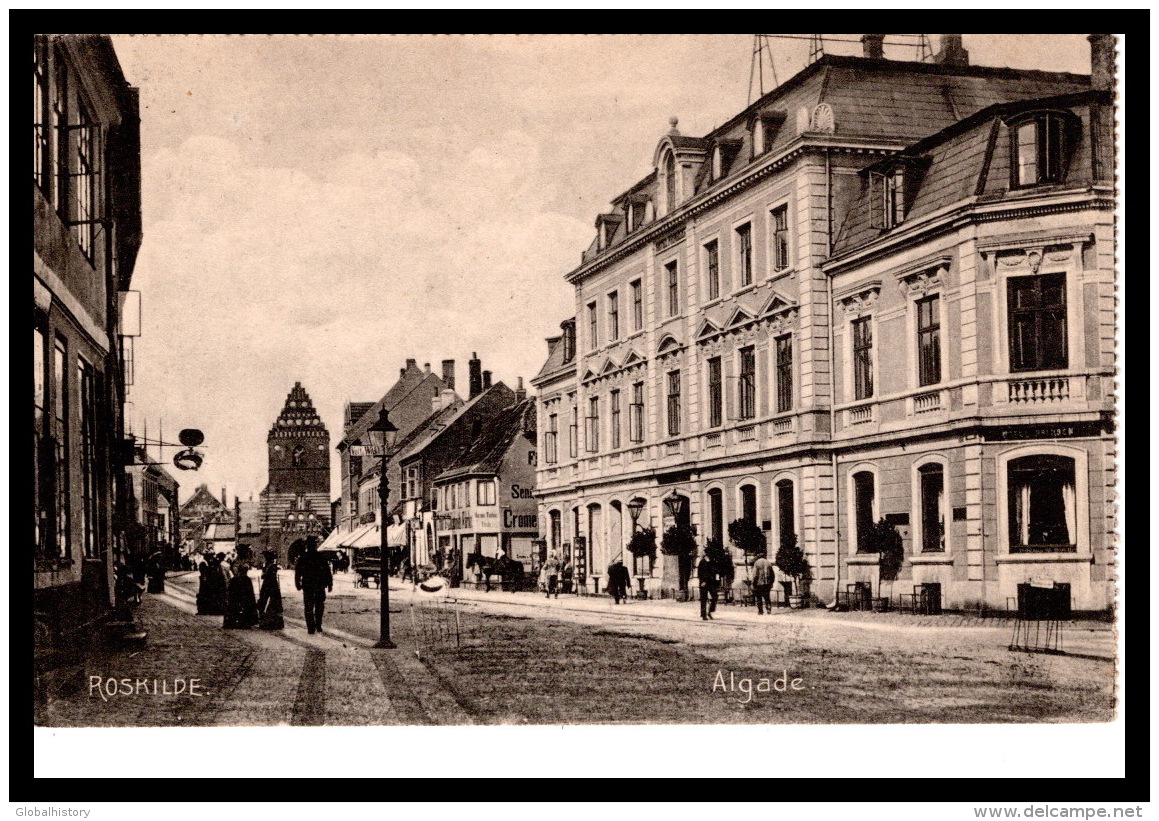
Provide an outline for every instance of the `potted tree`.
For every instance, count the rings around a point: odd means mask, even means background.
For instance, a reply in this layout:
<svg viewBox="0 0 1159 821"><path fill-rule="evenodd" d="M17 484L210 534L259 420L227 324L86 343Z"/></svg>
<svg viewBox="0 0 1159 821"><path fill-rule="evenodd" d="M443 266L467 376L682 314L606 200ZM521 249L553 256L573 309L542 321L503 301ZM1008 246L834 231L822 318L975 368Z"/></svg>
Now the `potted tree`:
<svg viewBox="0 0 1159 821"><path fill-rule="evenodd" d="M807 601L808 591L808 582L812 580L811 567L803 552L799 546L797 537L795 533L788 536L778 549L774 563L783 575L791 577L793 581L786 582L782 579L782 586L784 590L787 604L801 606Z"/></svg>
<svg viewBox="0 0 1159 821"><path fill-rule="evenodd" d="M649 558L650 562L654 562L657 548L656 533L654 527L648 527L635 530L627 546L628 552L639 560L645 557ZM642 595L645 591L645 575L637 575L639 590Z"/></svg>
<svg viewBox="0 0 1159 821"><path fill-rule="evenodd" d="M745 554L746 569L749 565L751 558L767 550L767 542L764 533L754 521L746 518L740 518L730 523L728 527L728 534L731 542Z"/></svg>
<svg viewBox="0 0 1159 821"><path fill-rule="evenodd" d="M867 551L878 554L878 599L875 603L875 609L887 609L889 600L882 596L882 582L889 582L892 590L892 583L897 579L904 561L904 550L901 536L893 525L883 517L870 528L866 538L865 546Z"/></svg>
<svg viewBox="0 0 1159 821"><path fill-rule="evenodd" d="M686 524L677 524L668 528L663 535L660 548L663 555L671 558L664 563L664 588L677 591L681 600L687 600L687 586L692 567L692 561L697 551L694 526Z"/></svg>

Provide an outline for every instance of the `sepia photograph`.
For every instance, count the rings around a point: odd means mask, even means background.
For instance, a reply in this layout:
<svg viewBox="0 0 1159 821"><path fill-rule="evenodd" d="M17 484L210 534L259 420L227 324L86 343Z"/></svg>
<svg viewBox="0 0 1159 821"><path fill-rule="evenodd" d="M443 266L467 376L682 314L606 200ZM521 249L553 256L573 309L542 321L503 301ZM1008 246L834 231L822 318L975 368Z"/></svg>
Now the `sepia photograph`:
<svg viewBox="0 0 1159 821"><path fill-rule="evenodd" d="M727 725L945 725L1104 724L1120 719L1120 509L1116 201L1119 36L1107 34L223 35L45 34L34 37L34 724L39 728Z"/></svg>

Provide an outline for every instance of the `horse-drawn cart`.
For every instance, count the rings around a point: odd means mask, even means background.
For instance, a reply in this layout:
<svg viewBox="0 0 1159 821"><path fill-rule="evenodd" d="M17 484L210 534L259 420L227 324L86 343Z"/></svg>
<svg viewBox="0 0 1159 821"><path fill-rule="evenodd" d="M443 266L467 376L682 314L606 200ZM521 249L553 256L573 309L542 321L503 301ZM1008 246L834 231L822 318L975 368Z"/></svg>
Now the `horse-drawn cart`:
<svg viewBox="0 0 1159 821"><path fill-rule="evenodd" d="M381 575L381 549L377 546L367 548L355 548L352 568L357 576L355 583L355 587L369 588L372 581L375 588L380 587L382 582Z"/></svg>

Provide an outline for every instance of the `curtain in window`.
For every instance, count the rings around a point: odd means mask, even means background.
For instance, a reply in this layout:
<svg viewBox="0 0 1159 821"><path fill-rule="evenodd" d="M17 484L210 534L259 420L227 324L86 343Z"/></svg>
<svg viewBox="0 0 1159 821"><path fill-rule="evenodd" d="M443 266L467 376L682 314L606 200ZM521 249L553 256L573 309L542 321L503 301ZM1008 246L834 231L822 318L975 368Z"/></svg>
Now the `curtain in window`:
<svg viewBox="0 0 1159 821"><path fill-rule="evenodd" d="M1065 521L1067 529L1067 542L1070 544L1077 544L1077 527L1076 494L1074 482L1068 482L1061 485Z"/></svg>

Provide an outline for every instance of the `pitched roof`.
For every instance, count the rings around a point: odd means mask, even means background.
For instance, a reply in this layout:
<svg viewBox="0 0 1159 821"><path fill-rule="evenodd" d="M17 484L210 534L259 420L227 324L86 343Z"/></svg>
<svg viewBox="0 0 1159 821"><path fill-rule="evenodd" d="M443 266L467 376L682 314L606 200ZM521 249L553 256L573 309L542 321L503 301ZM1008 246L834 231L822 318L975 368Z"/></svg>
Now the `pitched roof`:
<svg viewBox="0 0 1159 821"><path fill-rule="evenodd" d="M536 431L536 408L534 399L529 397L503 410L488 423L481 436L477 437L452 463L450 467L436 477L436 481L467 475L498 473L503 459L516 437L522 434L534 435Z"/></svg>
<svg viewBox="0 0 1159 821"><path fill-rule="evenodd" d="M353 422L347 426L343 441L350 443L360 438L378 418L379 410L384 407L389 411L393 410L417 391L421 393L425 391L428 397L438 393L446 386L442 379L436 373L423 371L411 363L399 378L379 401L371 403L351 403L351 407L366 405L361 415L354 418Z"/></svg>
<svg viewBox="0 0 1159 821"><path fill-rule="evenodd" d="M392 458L398 463L402 462L419 454L455 425L463 417L484 400L489 401L504 394L515 395L501 380L459 406L451 406L427 419L431 422L423 432L401 447L397 448Z"/></svg>
<svg viewBox="0 0 1159 821"><path fill-rule="evenodd" d="M548 355L546 360L537 375L533 378L533 382L556 372L569 365L575 367L575 359L568 362L564 362L564 345L562 336L555 336L547 339L548 347Z"/></svg>

